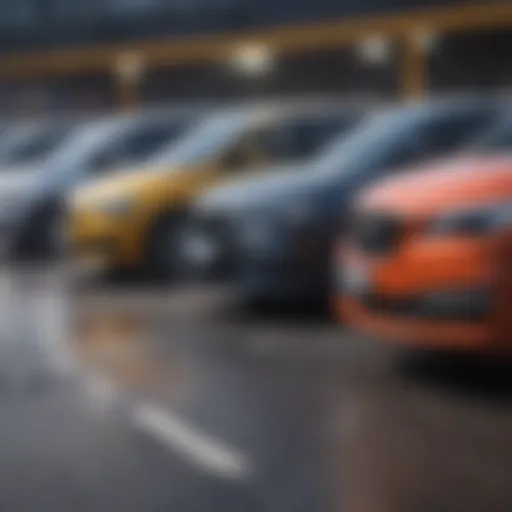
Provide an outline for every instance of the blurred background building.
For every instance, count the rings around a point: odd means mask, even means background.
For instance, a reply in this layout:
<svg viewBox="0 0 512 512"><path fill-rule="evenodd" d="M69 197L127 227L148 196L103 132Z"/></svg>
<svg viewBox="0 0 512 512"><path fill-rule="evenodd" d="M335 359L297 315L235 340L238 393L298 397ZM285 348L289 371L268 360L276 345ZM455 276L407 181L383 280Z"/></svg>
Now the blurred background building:
<svg viewBox="0 0 512 512"><path fill-rule="evenodd" d="M100 111L175 100L225 100L296 94L363 94L384 98L417 97L428 93L464 90L505 90L512 85L510 50L512 46L512 5L509 1L413 0L18 0L0 0L0 105L4 115L42 114L66 111Z"/></svg>

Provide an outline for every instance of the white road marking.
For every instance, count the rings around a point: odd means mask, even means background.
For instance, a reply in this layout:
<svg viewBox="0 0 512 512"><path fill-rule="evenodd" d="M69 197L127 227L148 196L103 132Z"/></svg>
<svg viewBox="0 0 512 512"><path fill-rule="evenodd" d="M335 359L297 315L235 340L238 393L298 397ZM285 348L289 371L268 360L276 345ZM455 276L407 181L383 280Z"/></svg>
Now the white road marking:
<svg viewBox="0 0 512 512"><path fill-rule="evenodd" d="M128 413L134 426L163 445L171 452L180 454L190 463L219 477L237 480L243 480L251 476L252 470L251 464L247 457L235 448L228 445L195 428L173 413L148 402L135 402L130 405ZM88 373L84 378L84 384L87 395L100 410L105 411L110 410L116 401L122 399L122 392L112 381L96 373Z"/></svg>
<svg viewBox="0 0 512 512"><path fill-rule="evenodd" d="M99 409L104 411L110 409L115 400L119 398L119 394L115 385L109 380L98 374L90 374L85 377L85 388L89 397Z"/></svg>
<svg viewBox="0 0 512 512"><path fill-rule="evenodd" d="M7 307L0 308L0 327L32 328L36 324L40 330L36 336L36 343L30 347L37 348L56 367L63 367L74 370L80 377L80 370L67 350L67 336L71 336L70 327L64 320L69 313L66 309L66 289L56 285L48 286L47 275L42 282L34 283L32 276L18 273L14 274L14 282L28 285L19 289L13 286L13 276L5 276L0 271L0 301L7 301ZM248 458L235 448L228 445L191 426L177 416L150 403L133 401L129 406L128 412L135 427L143 431L164 445L167 449L181 455L194 465L219 477L240 480L248 478L252 472L252 466ZM121 389L112 381L95 372L85 372L82 376L84 389L96 406L109 410L123 395ZM11 335L8 340L14 343L18 339ZM11 297L13 290L17 292ZM2 311L6 316L2 317Z"/></svg>
<svg viewBox="0 0 512 512"><path fill-rule="evenodd" d="M217 440L193 427L173 413L147 402L133 403L128 412L135 427L164 445L170 451L180 454L197 467L213 474L218 477L240 480L246 479L251 473L251 465L246 456L237 450ZM99 409L103 411L110 410L114 403L122 398L122 394L117 386L111 381L98 374L84 374L84 385L87 395Z"/></svg>
<svg viewBox="0 0 512 512"><path fill-rule="evenodd" d="M169 449L180 453L192 463L221 477L241 480L249 477L251 470L251 465L248 459L236 449L228 446L185 423L178 417L153 405L147 404L141 404L133 410L133 420L136 426L160 441Z"/></svg>
<svg viewBox="0 0 512 512"><path fill-rule="evenodd" d="M34 314L39 328L35 338L40 347L42 352L56 372L61 373L70 373L74 367L74 363L69 346L69 341L72 335L72 308L70 307L68 294L66 289L62 287L54 287L52 288L48 286L46 291L38 297L34 307Z"/></svg>

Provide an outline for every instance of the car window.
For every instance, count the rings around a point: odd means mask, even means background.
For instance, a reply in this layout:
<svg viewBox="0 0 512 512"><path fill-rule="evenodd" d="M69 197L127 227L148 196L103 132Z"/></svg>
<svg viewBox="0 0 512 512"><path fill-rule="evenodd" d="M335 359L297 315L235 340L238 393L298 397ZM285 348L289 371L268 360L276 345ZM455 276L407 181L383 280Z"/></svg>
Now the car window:
<svg viewBox="0 0 512 512"><path fill-rule="evenodd" d="M508 117L487 130L482 134L474 138L466 147L466 149L483 151L506 150L512 150L512 119Z"/></svg>
<svg viewBox="0 0 512 512"><path fill-rule="evenodd" d="M261 143L261 139L256 132L249 132L234 140L231 146L227 148L219 160L219 165L224 172L239 172L268 162L269 157Z"/></svg>
<svg viewBox="0 0 512 512"><path fill-rule="evenodd" d="M69 130L64 127L55 127L53 128L44 127L31 133L27 133L26 136L18 137L13 140L11 144L3 148L0 157L0 163L3 165L25 165L45 158L53 151L54 151L67 135Z"/></svg>
<svg viewBox="0 0 512 512"><path fill-rule="evenodd" d="M155 165L170 165L193 166L218 155L236 141L241 133L245 133L251 127L250 118L243 114L237 115L229 113L213 116L190 127L185 136L164 145L151 159L151 163Z"/></svg>
<svg viewBox="0 0 512 512"><path fill-rule="evenodd" d="M174 141L186 131L188 124L185 120L178 120L174 121L163 122L150 126L143 126L127 136L124 142L124 157L127 162L134 164L143 162L150 158L170 142Z"/></svg>
<svg viewBox="0 0 512 512"><path fill-rule="evenodd" d="M417 161L442 155L455 150L463 145L477 133L481 133L483 129L491 124L493 115L491 111L475 111L443 114L413 126L406 132L400 144L396 144L389 156L388 167L399 170L403 166Z"/></svg>
<svg viewBox="0 0 512 512"><path fill-rule="evenodd" d="M102 174L112 169L119 168L127 163L124 152L124 146L120 145L113 145L110 147L103 147L92 155L89 162L88 171L93 174Z"/></svg>
<svg viewBox="0 0 512 512"><path fill-rule="evenodd" d="M272 162L279 162L289 160L308 158L315 152L320 149L328 138L341 130L344 124L348 121L333 117L311 116L312 117L287 120L280 124L271 126L256 132L255 137L262 150Z"/></svg>
<svg viewBox="0 0 512 512"><path fill-rule="evenodd" d="M315 162L314 167L317 172L347 178L353 175L370 176L384 168L391 170L424 158L436 156L461 147L471 136L484 128L494 115L491 109L469 109L457 111L438 110L433 116L431 111L423 108L417 109L401 108L395 111L380 113L361 124L347 137L343 135L334 139L322 152Z"/></svg>
<svg viewBox="0 0 512 512"><path fill-rule="evenodd" d="M457 148L473 138L477 135L482 133L492 125L496 114L489 110L477 111L467 111L454 114L447 118L441 118L433 121L429 128L428 138L432 151L439 152L449 151Z"/></svg>
<svg viewBox="0 0 512 512"><path fill-rule="evenodd" d="M127 130L116 137L107 145L98 147L90 163L90 171L96 174L106 172L112 169L124 167L128 170L148 160L164 146L180 137L187 129L189 125L185 120L167 120L169 121L154 124L150 126L137 126Z"/></svg>
<svg viewBox="0 0 512 512"><path fill-rule="evenodd" d="M387 155L387 158L384 158L385 164L390 170L399 170L403 167L413 162L432 155L431 147L423 131L411 127L411 130L407 133L405 133L401 141L390 146L390 150Z"/></svg>
<svg viewBox="0 0 512 512"><path fill-rule="evenodd" d="M411 132L410 127L417 125L413 113L401 111L395 112L378 114L363 122L352 132L347 137L345 133L339 134L324 147L316 159L314 165L315 171L327 175L343 176L347 177L355 173L359 173L362 168L373 168L373 162L389 159L392 153Z"/></svg>
<svg viewBox="0 0 512 512"><path fill-rule="evenodd" d="M278 120L251 130L236 141L226 152L222 160L224 167L228 170L244 170L260 165L277 165L291 161L310 157L317 151L324 146L325 142L349 123L349 115L344 119L339 116L330 116L310 115L302 117Z"/></svg>

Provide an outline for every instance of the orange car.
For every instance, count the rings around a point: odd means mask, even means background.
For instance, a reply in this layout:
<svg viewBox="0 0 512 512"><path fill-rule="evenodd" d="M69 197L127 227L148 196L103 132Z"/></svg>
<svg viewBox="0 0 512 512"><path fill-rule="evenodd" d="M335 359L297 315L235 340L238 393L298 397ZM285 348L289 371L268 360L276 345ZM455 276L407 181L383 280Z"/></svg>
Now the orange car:
<svg viewBox="0 0 512 512"><path fill-rule="evenodd" d="M338 246L335 256L337 290L334 305L337 313L344 321L363 332L388 341L425 348L504 353L512 350L512 156L481 156L477 157L461 157L448 161L432 163L426 168L385 181L364 192L357 202L352 230Z"/></svg>

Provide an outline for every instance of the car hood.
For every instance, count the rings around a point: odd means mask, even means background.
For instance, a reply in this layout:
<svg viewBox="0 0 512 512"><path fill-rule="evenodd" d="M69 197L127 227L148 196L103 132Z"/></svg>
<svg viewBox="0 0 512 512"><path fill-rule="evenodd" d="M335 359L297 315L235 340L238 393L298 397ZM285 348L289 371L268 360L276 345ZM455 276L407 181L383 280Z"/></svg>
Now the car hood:
<svg viewBox="0 0 512 512"><path fill-rule="evenodd" d="M79 207L93 205L98 202L102 202L127 197L154 190L162 187L171 188L177 192L187 190L191 180L195 180L199 175L191 169L179 167L171 168L167 167L141 168L131 171L123 170L111 173L108 177L96 180L78 189L73 196L73 203L75 207Z"/></svg>
<svg viewBox="0 0 512 512"><path fill-rule="evenodd" d="M303 195L308 195L313 193L319 181L317 177L311 173L307 164L292 164L290 165L267 168L254 176L238 179L227 184L218 185L202 195L196 204L196 208L203 211L248 209L246 208L271 206L299 198Z"/></svg>
<svg viewBox="0 0 512 512"><path fill-rule="evenodd" d="M387 209L399 214L423 216L447 209L469 206L476 204L509 199L512 192L512 154L498 156L466 155L448 159L434 161L380 182L363 194L361 201L363 208L383 210Z"/></svg>

